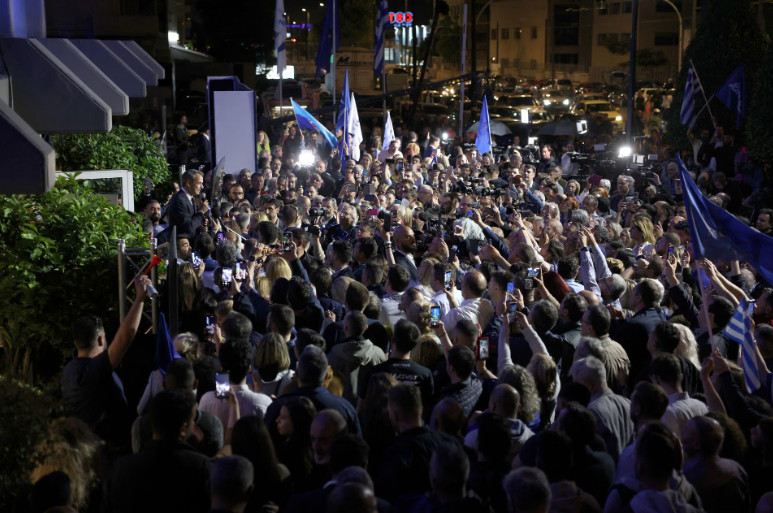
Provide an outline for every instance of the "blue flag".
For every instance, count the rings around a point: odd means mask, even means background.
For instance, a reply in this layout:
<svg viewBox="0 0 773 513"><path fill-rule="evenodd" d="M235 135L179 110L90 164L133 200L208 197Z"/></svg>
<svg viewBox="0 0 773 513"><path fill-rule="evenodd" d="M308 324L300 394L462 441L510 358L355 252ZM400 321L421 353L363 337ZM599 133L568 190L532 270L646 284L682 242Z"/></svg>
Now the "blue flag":
<svg viewBox="0 0 773 513"><path fill-rule="evenodd" d="M341 42L340 29L340 14L337 7L339 0L328 0L323 25L320 42L316 59L316 73L315 78L320 78L324 74L330 72L331 68L331 57L339 47Z"/></svg>
<svg viewBox="0 0 773 513"><path fill-rule="evenodd" d="M488 110L487 103L487 97L484 95L479 124L476 138L475 145L481 155L492 150L492 145Z"/></svg>
<svg viewBox="0 0 773 513"><path fill-rule="evenodd" d="M751 321L751 317L754 307L754 303L749 303L745 300L742 300L736 309L729 323L725 329L725 334L727 338L741 345L742 353L742 363L743 371L747 392L752 393L761 387L760 373L757 364L757 355L753 335L753 331Z"/></svg>
<svg viewBox="0 0 773 513"><path fill-rule="evenodd" d="M348 68L346 70L344 84L341 98L336 126L336 132L342 131L342 136L338 146L339 150L338 155L344 164L345 163L347 154L346 147L348 139L347 134L347 129L349 125L350 99L348 69Z"/></svg>
<svg viewBox="0 0 773 513"><path fill-rule="evenodd" d="M384 70L384 59L385 37L385 33L389 23L389 11L388 0L380 0L378 6L377 17L375 27L374 56L374 74L376 78L381 77Z"/></svg>
<svg viewBox="0 0 773 513"><path fill-rule="evenodd" d="M746 114L746 89L744 67L743 63L736 68L717 91L714 95L732 111L736 111L736 128L740 128L741 120Z"/></svg>
<svg viewBox="0 0 773 513"><path fill-rule="evenodd" d="M720 259L728 261L737 260L749 262L768 283L773 284L773 239L746 225L724 209L709 201L700 191L688 172L681 159L677 156L681 177L683 194L694 253L694 258L709 258L713 260Z"/></svg>
<svg viewBox="0 0 773 513"><path fill-rule="evenodd" d="M297 123L300 129L305 129L314 130L320 133L325 139L328 144L333 148L336 146L337 142L335 135L325 128L320 121L315 118L305 109L291 99L291 103L295 114Z"/></svg>
<svg viewBox="0 0 773 513"><path fill-rule="evenodd" d="M696 109L696 100L701 91L701 86L692 62L690 60L683 99L680 114L680 123L687 126L690 131L697 120Z"/></svg>
<svg viewBox="0 0 773 513"><path fill-rule="evenodd" d="M170 334L164 312L160 312L158 323L156 346L156 364L159 370L161 370L162 374L166 374L166 370L173 359L181 358L181 356L175 349L172 338Z"/></svg>

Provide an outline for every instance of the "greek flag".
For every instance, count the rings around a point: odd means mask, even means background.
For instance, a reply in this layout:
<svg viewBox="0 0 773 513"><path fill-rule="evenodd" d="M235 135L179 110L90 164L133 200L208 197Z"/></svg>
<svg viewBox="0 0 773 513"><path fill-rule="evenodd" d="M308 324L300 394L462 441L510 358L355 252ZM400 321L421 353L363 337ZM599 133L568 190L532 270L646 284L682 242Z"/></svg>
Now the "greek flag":
<svg viewBox="0 0 773 513"><path fill-rule="evenodd" d="M352 92L350 103L350 112L348 117L347 138L349 142L349 156L356 161L358 161L360 157L360 145L363 140L363 136L354 94Z"/></svg>
<svg viewBox="0 0 773 513"><path fill-rule="evenodd" d="M677 158L682 182L683 196L686 209L692 244L695 250L695 258L722 259L728 261L737 260L749 262L768 283L773 283L773 260L770 256L773 252L773 239L748 226L728 212L710 201L700 191L688 172L678 155Z"/></svg>
<svg viewBox="0 0 773 513"><path fill-rule="evenodd" d="M388 13L389 11L388 0L379 0L377 18L375 26L374 62L374 74L376 78L381 77L384 70L384 59L385 37L385 33L389 20Z"/></svg>
<svg viewBox="0 0 773 513"><path fill-rule="evenodd" d="M394 128L391 119L391 113L387 110L387 118L386 116L384 131L382 147L382 151L388 150L390 145L391 141L395 139Z"/></svg>
<svg viewBox="0 0 773 513"><path fill-rule="evenodd" d="M683 100L680 115L680 123L688 127L688 131L692 129L697 119L696 110L696 99L701 90L701 86L692 62L690 60L688 71Z"/></svg>
<svg viewBox="0 0 773 513"><path fill-rule="evenodd" d="M761 381L759 371L757 365L757 360L751 324L751 316L753 311L754 303L747 302L744 298L736 309L728 325L725 330L725 335L731 340L741 345L742 349L742 364L747 391L752 393L761 387Z"/></svg>
<svg viewBox="0 0 773 513"><path fill-rule="evenodd" d="M332 148L336 147L337 141L335 135L325 128L323 124L312 116L308 111L291 99L291 104L295 114L297 123L300 129L305 129L314 130L320 133L324 137L326 141Z"/></svg>
<svg viewBox="0 0 773 513"><path fill-rule="evenodd" d="M487 97L484 95L479 124L476 138L475 145L480 155L481 155L492 150L492 145L487 101Z"/></svg>
<svg viewBox="0 0 773 513"><path fill-rule="evenodd" d="M285 44L287 32L284 10L284 0L276 0L275 16L274 23L274 48L276 52L277 60L277 74L281 77L286 66L286 48Z"/></svg>

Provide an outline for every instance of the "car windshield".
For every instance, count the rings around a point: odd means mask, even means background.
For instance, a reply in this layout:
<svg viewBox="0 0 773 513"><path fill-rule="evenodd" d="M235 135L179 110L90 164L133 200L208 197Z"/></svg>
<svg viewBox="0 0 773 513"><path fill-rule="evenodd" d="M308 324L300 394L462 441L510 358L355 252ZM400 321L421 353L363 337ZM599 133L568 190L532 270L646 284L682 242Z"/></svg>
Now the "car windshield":
<svg viewBox="0 0 773 513"><path fill-rule="evenodd" d="M598 112L609 111L613 110L609 103L595 103L591 104L587 104L586 111L591 112Z"/></svg>

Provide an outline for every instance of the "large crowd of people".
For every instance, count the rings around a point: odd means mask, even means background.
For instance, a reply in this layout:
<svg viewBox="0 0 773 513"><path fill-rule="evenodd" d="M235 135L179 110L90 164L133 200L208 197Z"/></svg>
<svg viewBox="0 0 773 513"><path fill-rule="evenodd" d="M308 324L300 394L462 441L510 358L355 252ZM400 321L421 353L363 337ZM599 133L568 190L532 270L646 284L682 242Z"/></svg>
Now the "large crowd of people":
<svg viewBox="0 0 773 513"><path fill-rule="evenodd" d="M257 169L225 174L187 170L172 198L146 198L143 225L149 236L176 243L178 311L172 359L160 359L138 404L129 404L116 371L138 331L148 278L136 279L136 298L110 344L100 318L79 318L72 327L77 355L65 366L60 383L67 416L52 425L52 449L39 465L30 510L68 504L81 511L380 512L773 512L773 412L770 367L773 363L773 289L748 262L694 258L675 153L653 132L640 152L659 156L645 169L602 169L592 155L578 159L572 150L594 142L562 138L480 155L474 145L447 144L429 127L416 134L397 121L394 140L381 152L381 127L369 127L359 160L343 158L317 134L291 126L276 140L259 133ZM682 154L701 190L715 203L770 236L773 211L764 205L765 178L720 129L695 138L694 150ZM753 299L759 391L748 393L738 344L723 333L739 303Z"/></svg>

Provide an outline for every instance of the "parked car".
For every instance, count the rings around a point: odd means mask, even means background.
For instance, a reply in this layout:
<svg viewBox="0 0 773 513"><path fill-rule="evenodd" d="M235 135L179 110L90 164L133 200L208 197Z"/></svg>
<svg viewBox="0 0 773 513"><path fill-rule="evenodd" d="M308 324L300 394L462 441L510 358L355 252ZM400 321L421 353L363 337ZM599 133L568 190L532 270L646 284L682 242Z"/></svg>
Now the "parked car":
<svg viewBox="0 0 773 513"><path fill-rule="evenodd" d="M587 117L596 115L597 114L604 114L611 120L617 129L622 130L623 128L623 118L619 110L616 109L610 102L601 100L590 100L586 101L578 101L572 108L570 112L571 114L580 115L587 119Z"/></svg>

